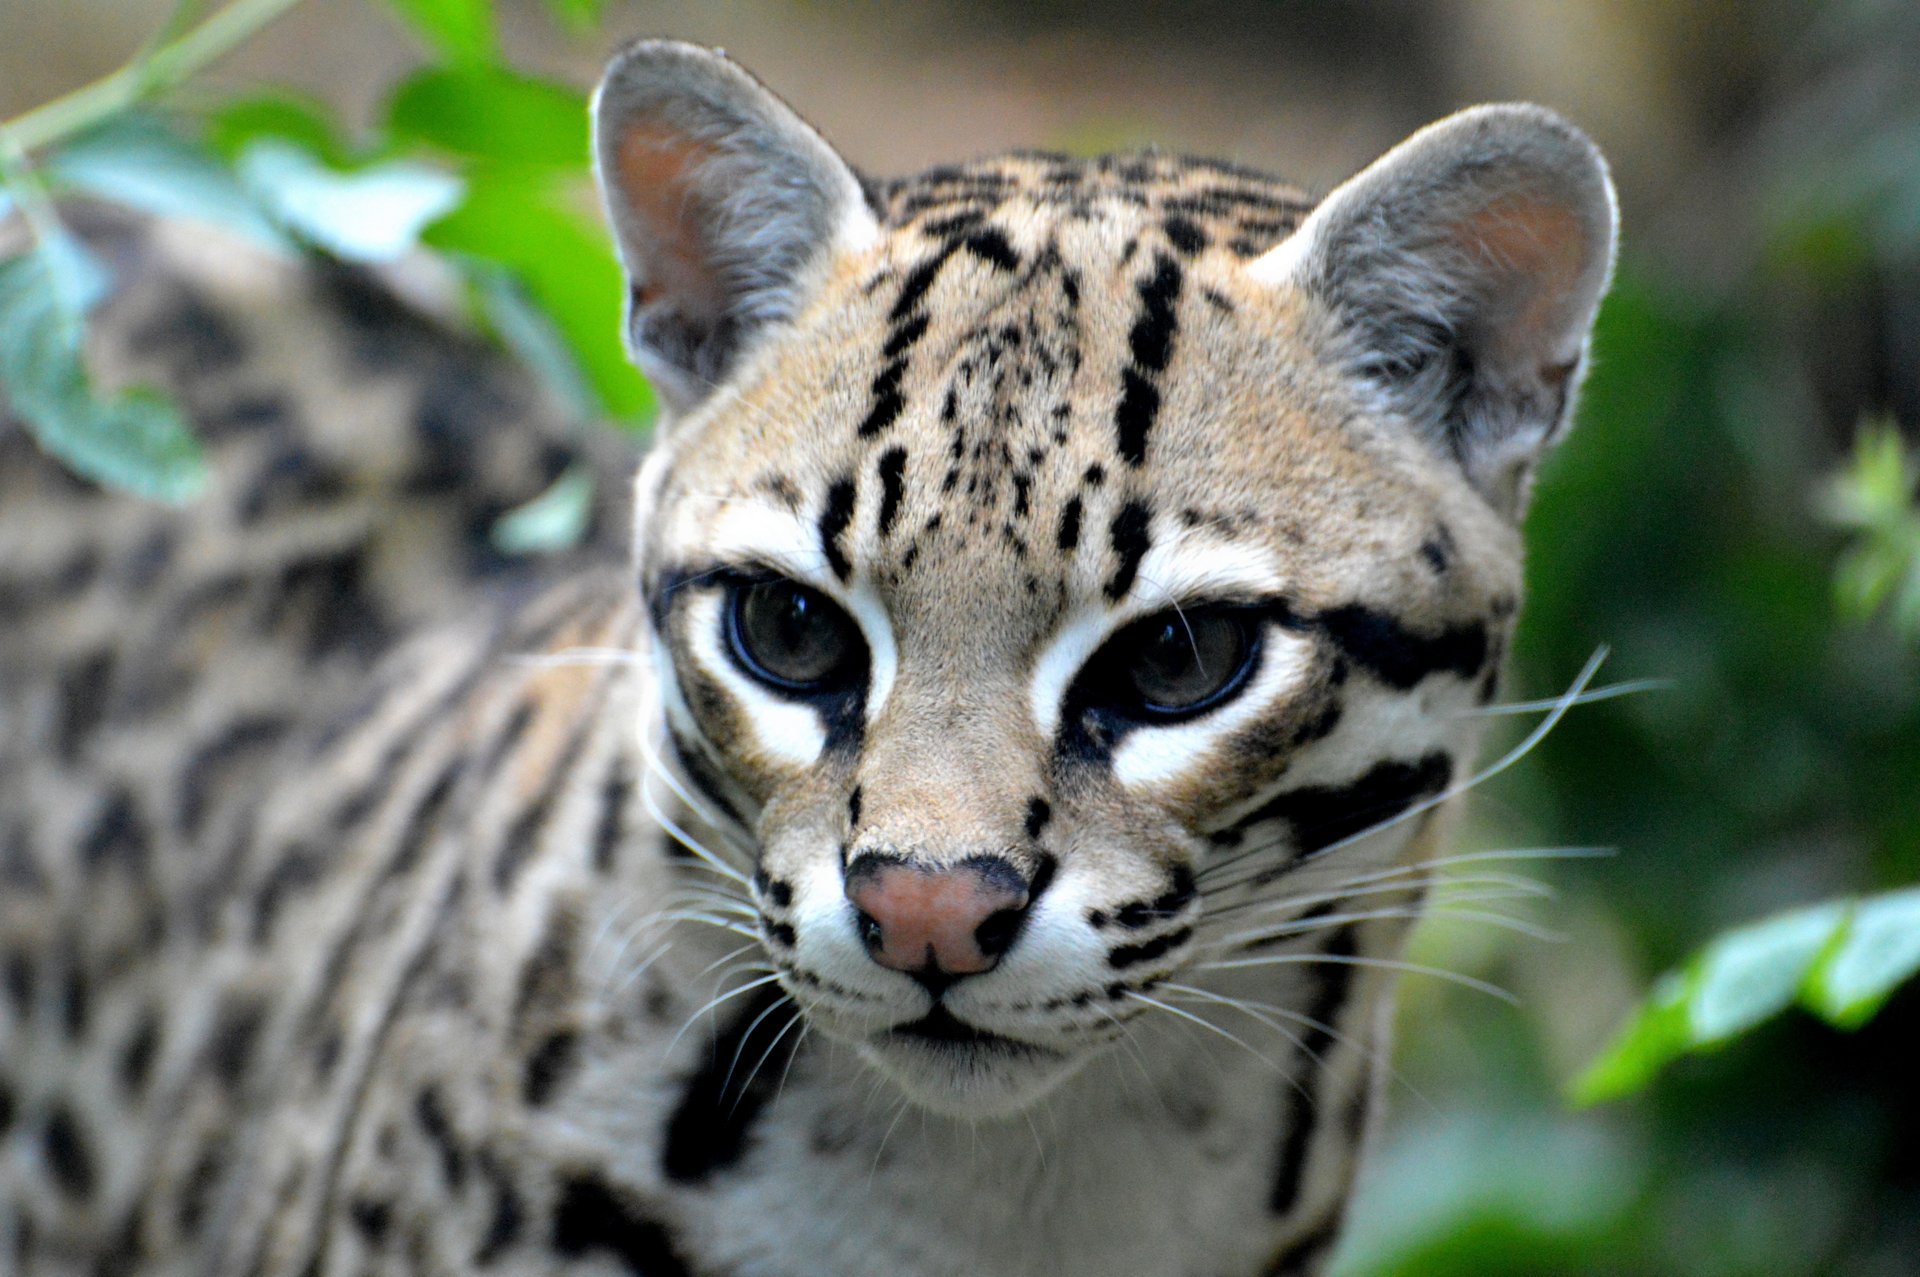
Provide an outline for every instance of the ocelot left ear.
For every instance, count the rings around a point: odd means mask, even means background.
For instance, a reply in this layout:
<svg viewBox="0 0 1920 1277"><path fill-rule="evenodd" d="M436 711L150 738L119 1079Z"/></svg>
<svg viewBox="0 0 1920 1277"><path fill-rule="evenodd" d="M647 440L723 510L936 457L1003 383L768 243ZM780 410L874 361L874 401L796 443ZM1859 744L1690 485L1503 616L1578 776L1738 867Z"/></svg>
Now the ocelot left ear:
<svg viewBox="0 0 1920 1277"><path fill-rule="evenodd" d="M1351 370L1384 392L1387 404L1439 452L1457 462L1494 507L1517 519L1539 454L1564 428L1584 366L1590 327L1612 270L1617 215L1613 190L1602 155L1584 135L1553 112L1531 105L1473 107L1423 129L1329 195L1290 238L1251 264L1256 277L1305 289L1327 305L1341 329Z"/></svg>
<svg viewBox="0 0 1920 1277"><path fill-rule="evenodd" d="M652 40L635 43L614 56L594 97L593 114L595 170L629 285L628 340L633 357L671 408L684 414L726 381L754 347L801 308L836 252L854 251L875 241L881 232L856 175L816 131L742 69L716 51L675 41Z"/></svg>

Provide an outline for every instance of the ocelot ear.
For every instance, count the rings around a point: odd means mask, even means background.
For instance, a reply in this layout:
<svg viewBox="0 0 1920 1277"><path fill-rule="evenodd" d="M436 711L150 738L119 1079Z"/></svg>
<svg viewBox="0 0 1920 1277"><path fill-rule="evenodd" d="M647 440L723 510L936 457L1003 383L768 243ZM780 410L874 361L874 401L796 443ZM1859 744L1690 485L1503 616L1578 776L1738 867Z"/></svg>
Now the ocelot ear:
<svg viewBox="0 0 1920 1277"><path fill-rule="evenodd" d="M642 41L613 58L593 99L595 170L629 284L628 341L633 356L671 408L684 413L726 380L753 347L797 312L821 278L832 255L871 243L880 231L857 176L815 130L759 83L718 51L673 41Z"/></svg>
<svg viewBox="0 0 1920 1277"><path fill-rule="evenodd" d="M1385 393L1386 401L1437 451L1455 460L1492 505L1518 518L1538 456L1564 427L1585 362L1589 329L1610 274L1617 226L1614 193L1603 158L1587 137L1558 116L1537 106L1502 105L1471 108L1421 130L1329 195L1294 234L1250 267L1260 277L1306 289L1328 305L1340 325L1354 371Z"/></svg>

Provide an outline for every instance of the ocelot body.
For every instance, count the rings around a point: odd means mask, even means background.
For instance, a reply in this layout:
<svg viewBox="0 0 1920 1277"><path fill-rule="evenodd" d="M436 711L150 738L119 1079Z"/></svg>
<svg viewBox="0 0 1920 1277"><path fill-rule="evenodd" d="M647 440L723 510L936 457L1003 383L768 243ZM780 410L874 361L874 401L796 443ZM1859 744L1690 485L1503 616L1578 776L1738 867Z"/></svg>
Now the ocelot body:
<svg viewBox="0 0 1920 1277"><path fill-rule="evenodd" d="M97 364L181 396L213 450L214 491L177 512L94 492L0 426L0 1264L31 1274L621 1273L793 1277L984 1273L1317 1274L1334 1246L1379 1089L1394 971L1519 605L1521 515L1534 461L1565 427L1613 252L1612 188L1590 143L1537 107L1476 108L1423 131L1322 200L1231 165L1147 153L1087 160L1024 152L879 183L860 176L770 92L712 51L647 41L616 57L594 105L597 169L631 291L630 346L667 407L626 502L618 448L574 435L499 357L357 276L103 213L79 219L119 282L96 328ZM563 559L507 560L486 531L572 464L601 484L587 545Z"/></svg>

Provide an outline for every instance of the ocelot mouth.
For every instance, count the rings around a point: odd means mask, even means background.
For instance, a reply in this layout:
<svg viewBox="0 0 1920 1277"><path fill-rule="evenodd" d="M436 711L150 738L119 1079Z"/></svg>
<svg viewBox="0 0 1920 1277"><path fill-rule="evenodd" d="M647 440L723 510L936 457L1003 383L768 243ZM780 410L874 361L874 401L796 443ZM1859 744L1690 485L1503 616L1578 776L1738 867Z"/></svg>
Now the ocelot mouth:
<svg viewBox="0 0 1920 1277"><path fill-rule="evenodd" d="M936 1003L930 1012L918 1020L891 1028L888 1035L918 1041L939 1048L970 1047L1015 1054L1035 1055L1052 1053L1034 1045L998 1035L963 1022L946 1009L944 1005Z"/></svg>

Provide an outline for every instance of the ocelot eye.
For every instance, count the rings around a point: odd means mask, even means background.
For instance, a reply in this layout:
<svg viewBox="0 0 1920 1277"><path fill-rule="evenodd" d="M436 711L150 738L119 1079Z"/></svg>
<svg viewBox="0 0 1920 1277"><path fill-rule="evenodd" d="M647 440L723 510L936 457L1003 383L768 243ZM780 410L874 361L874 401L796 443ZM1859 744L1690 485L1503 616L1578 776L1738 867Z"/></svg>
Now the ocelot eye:
<svg viewBox="0 0 1920 1277"><path fill-rule="evenodd" d="M1258 652L1258 632L1255 619L1242 608L1215 607L1162 612L1127 627L1110 641L1099 657L1115 709L1145 718L1179 718L1201 712L1227 698L1243 684Z"/></svg>
<svg viewBox="0 0 1920 1277"><path fill-rule="evenodd" d="M727 607L726 637L736 656L750 673L779 690L812 693L844 690L862 677L866 651L856 625L845 611L817 591L784 578L742 581L732 586Z"/></svg>

